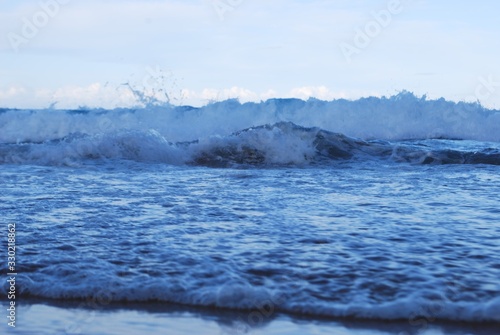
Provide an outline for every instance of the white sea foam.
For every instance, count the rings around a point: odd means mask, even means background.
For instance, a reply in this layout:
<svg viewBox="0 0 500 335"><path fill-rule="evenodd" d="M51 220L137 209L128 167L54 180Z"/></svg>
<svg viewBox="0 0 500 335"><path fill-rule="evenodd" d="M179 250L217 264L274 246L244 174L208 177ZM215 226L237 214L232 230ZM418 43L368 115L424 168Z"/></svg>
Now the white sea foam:
<svg viewBox="0 0 500 335"><path fill-rule="evenodd" d="M436 300L424 297L426 291L416 291L410 296L383 303L376 303L372 301L356 302L357 297L353 296L351 303L322 302L309 297L306 301L300 296L290 296L286 291L282 292L275 289L253 287L247 283L236 282L228 278L205 279L200 287L193 279L184 283L146 276L138 277L133 280L120 279L115 276L101 273L93 275L90 271L83 272L69 266L56 266L54 276L37 274L37 279L21 274L18 284L22 294L42 298L65 300L70 299L80 299L97 303L114 301L129 302L150 302L155 301L196 306L226 308L238 310L264 309L320 317L334 317L381 320L408 320L415 322L426 320L440 320L474 322L500 322L500 298L493 298L480 302L451 301L443 296L439 291L434 292L442 298ZM107 278L106 286L102 286L103 278Z"/></svg>
<svg viewBox="0 0 500 335"><path fill-rule="evenodd" d="M420 98L408 92L404 92L389 98L365 98L354 101L343 100L325 101L312 99L307 101L292 99L272 99L265 102L241 104L233 99L208 105L201 108L184 107L150 107L141 109L93 110L67 111L59 110L5 110L0 113L0 143L37 142L62 138L74 133L94 135L124 130L156 131L170 142L190 141L217 135L225 136L242 129L279 122L290 122L307 127L316 127L358 138L394 140L404 139L447 138L456 138L485 141L500 141L500 111L486 109L477 104L448 102L444 100L428 100L424 97Z"/></svg>

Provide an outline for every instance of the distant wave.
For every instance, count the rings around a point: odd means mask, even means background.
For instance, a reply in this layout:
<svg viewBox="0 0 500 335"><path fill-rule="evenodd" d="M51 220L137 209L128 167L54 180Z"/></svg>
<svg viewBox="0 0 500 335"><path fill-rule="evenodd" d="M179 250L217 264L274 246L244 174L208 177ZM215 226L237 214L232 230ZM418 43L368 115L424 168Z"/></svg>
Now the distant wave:
<svg viewBox="0 0 500 335"><path fill-rule="evenodd" d="M453 149L458 141L449 141L446 148L437 141L406 141L392 142L377 140L366 141L331 132L318 128L309 128L296 125L290 122L281 122L276 124L248 128L226 136L214 136L194 141L171 143L156 131L125 130L97 135L90 135L75 133L60 139L41 142L28 142L0 145L0 163L15 164L72 165L87 160L105 159L110 160L130 160L140 162L163 163L175 165L188 165L218 167L254 166L256 167L326 165L341 161L379 159L416 164L481 164L500 165L500 149L488 147L479 150Z"/></svg>

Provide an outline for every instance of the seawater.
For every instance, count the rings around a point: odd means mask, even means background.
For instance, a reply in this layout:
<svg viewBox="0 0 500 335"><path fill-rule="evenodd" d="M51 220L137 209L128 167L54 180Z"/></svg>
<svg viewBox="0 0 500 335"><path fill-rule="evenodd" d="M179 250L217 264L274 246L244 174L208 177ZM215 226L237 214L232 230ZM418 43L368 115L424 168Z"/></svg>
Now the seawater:
<svg viewBox="0 0 500 335"><path fill-rule="evenodd" d="M157 127L141 123L140 111L103 111L67 112L41 111L4 111L0 150L0 209L3 223L16 222L18 253L18 288L21 296L50 301L88 300L97 297L107 302L172 303L239 310L256 309L316 317L386 320L407 320L416 324L437 320L500 323L500 215L499 198L500 190L498 125L484 121L482 139L472 135L465 140L441 135L479 126L439 125L440 137L415 136L360 138L338 133L338 129L283 120L273 124L251 124L228 134L211 125L204 136L193 137L159 122ZM498 111L471 110L469 118L497 119ZM178 122L169 124L180 126L187 117L180 112ZM428 130L415 126L413 134L425 134ZM39 125L45 115L50 120L45 127ZM25 127L13 133L22 118ZM154 114L148 109L144 121ZM196 117L204 119L203 108Z"/></svg>

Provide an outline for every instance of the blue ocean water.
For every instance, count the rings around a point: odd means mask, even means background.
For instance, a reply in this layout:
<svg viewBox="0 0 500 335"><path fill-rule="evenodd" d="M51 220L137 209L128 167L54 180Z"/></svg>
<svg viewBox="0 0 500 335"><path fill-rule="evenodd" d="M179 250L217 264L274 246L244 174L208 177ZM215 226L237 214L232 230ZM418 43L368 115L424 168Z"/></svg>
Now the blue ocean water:
<svg viewBox="0 0 500 335"><path fill-rule="evenodd" d="M437 320L500 323L500 166L500 111L485 109L478 105L424 99L405 93L389 98L371 98L354 101L281 100L244 104L229 100L201 108L183 107L152 107L140 109L59 111L55 110L4 110L0 112L0 209L3 223L16 223L18 251L18 288L22 296L49 301L96 298L109 302L173 303L238 310L253 309L321 317L385 320L406 320L416 326Z"/></svg>

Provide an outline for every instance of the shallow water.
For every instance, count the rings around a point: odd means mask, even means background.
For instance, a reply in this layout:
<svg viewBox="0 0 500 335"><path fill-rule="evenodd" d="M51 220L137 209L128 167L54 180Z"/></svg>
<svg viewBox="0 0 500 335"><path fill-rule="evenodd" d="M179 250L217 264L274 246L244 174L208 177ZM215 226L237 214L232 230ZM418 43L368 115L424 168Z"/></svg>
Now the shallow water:
<svg viewBox="0 0 500 335"><path fill-rule="evenodd" d="M75 167L2 165L0 207L3 222L16 223L18 252L17 285L22 295L46 299L93 299L98 301L171 302L191 305L305 314L314 317L345 317L380 320L401 319L418 324L424 321L445 320L474 322L485 321L500 322L500 261L500 234L498 196L500 189L499 167L491 165L415 165L390 161L340 162L329 166L300 168L295 167L227 169L149 164L126 161L94 161Z"/></svg>

